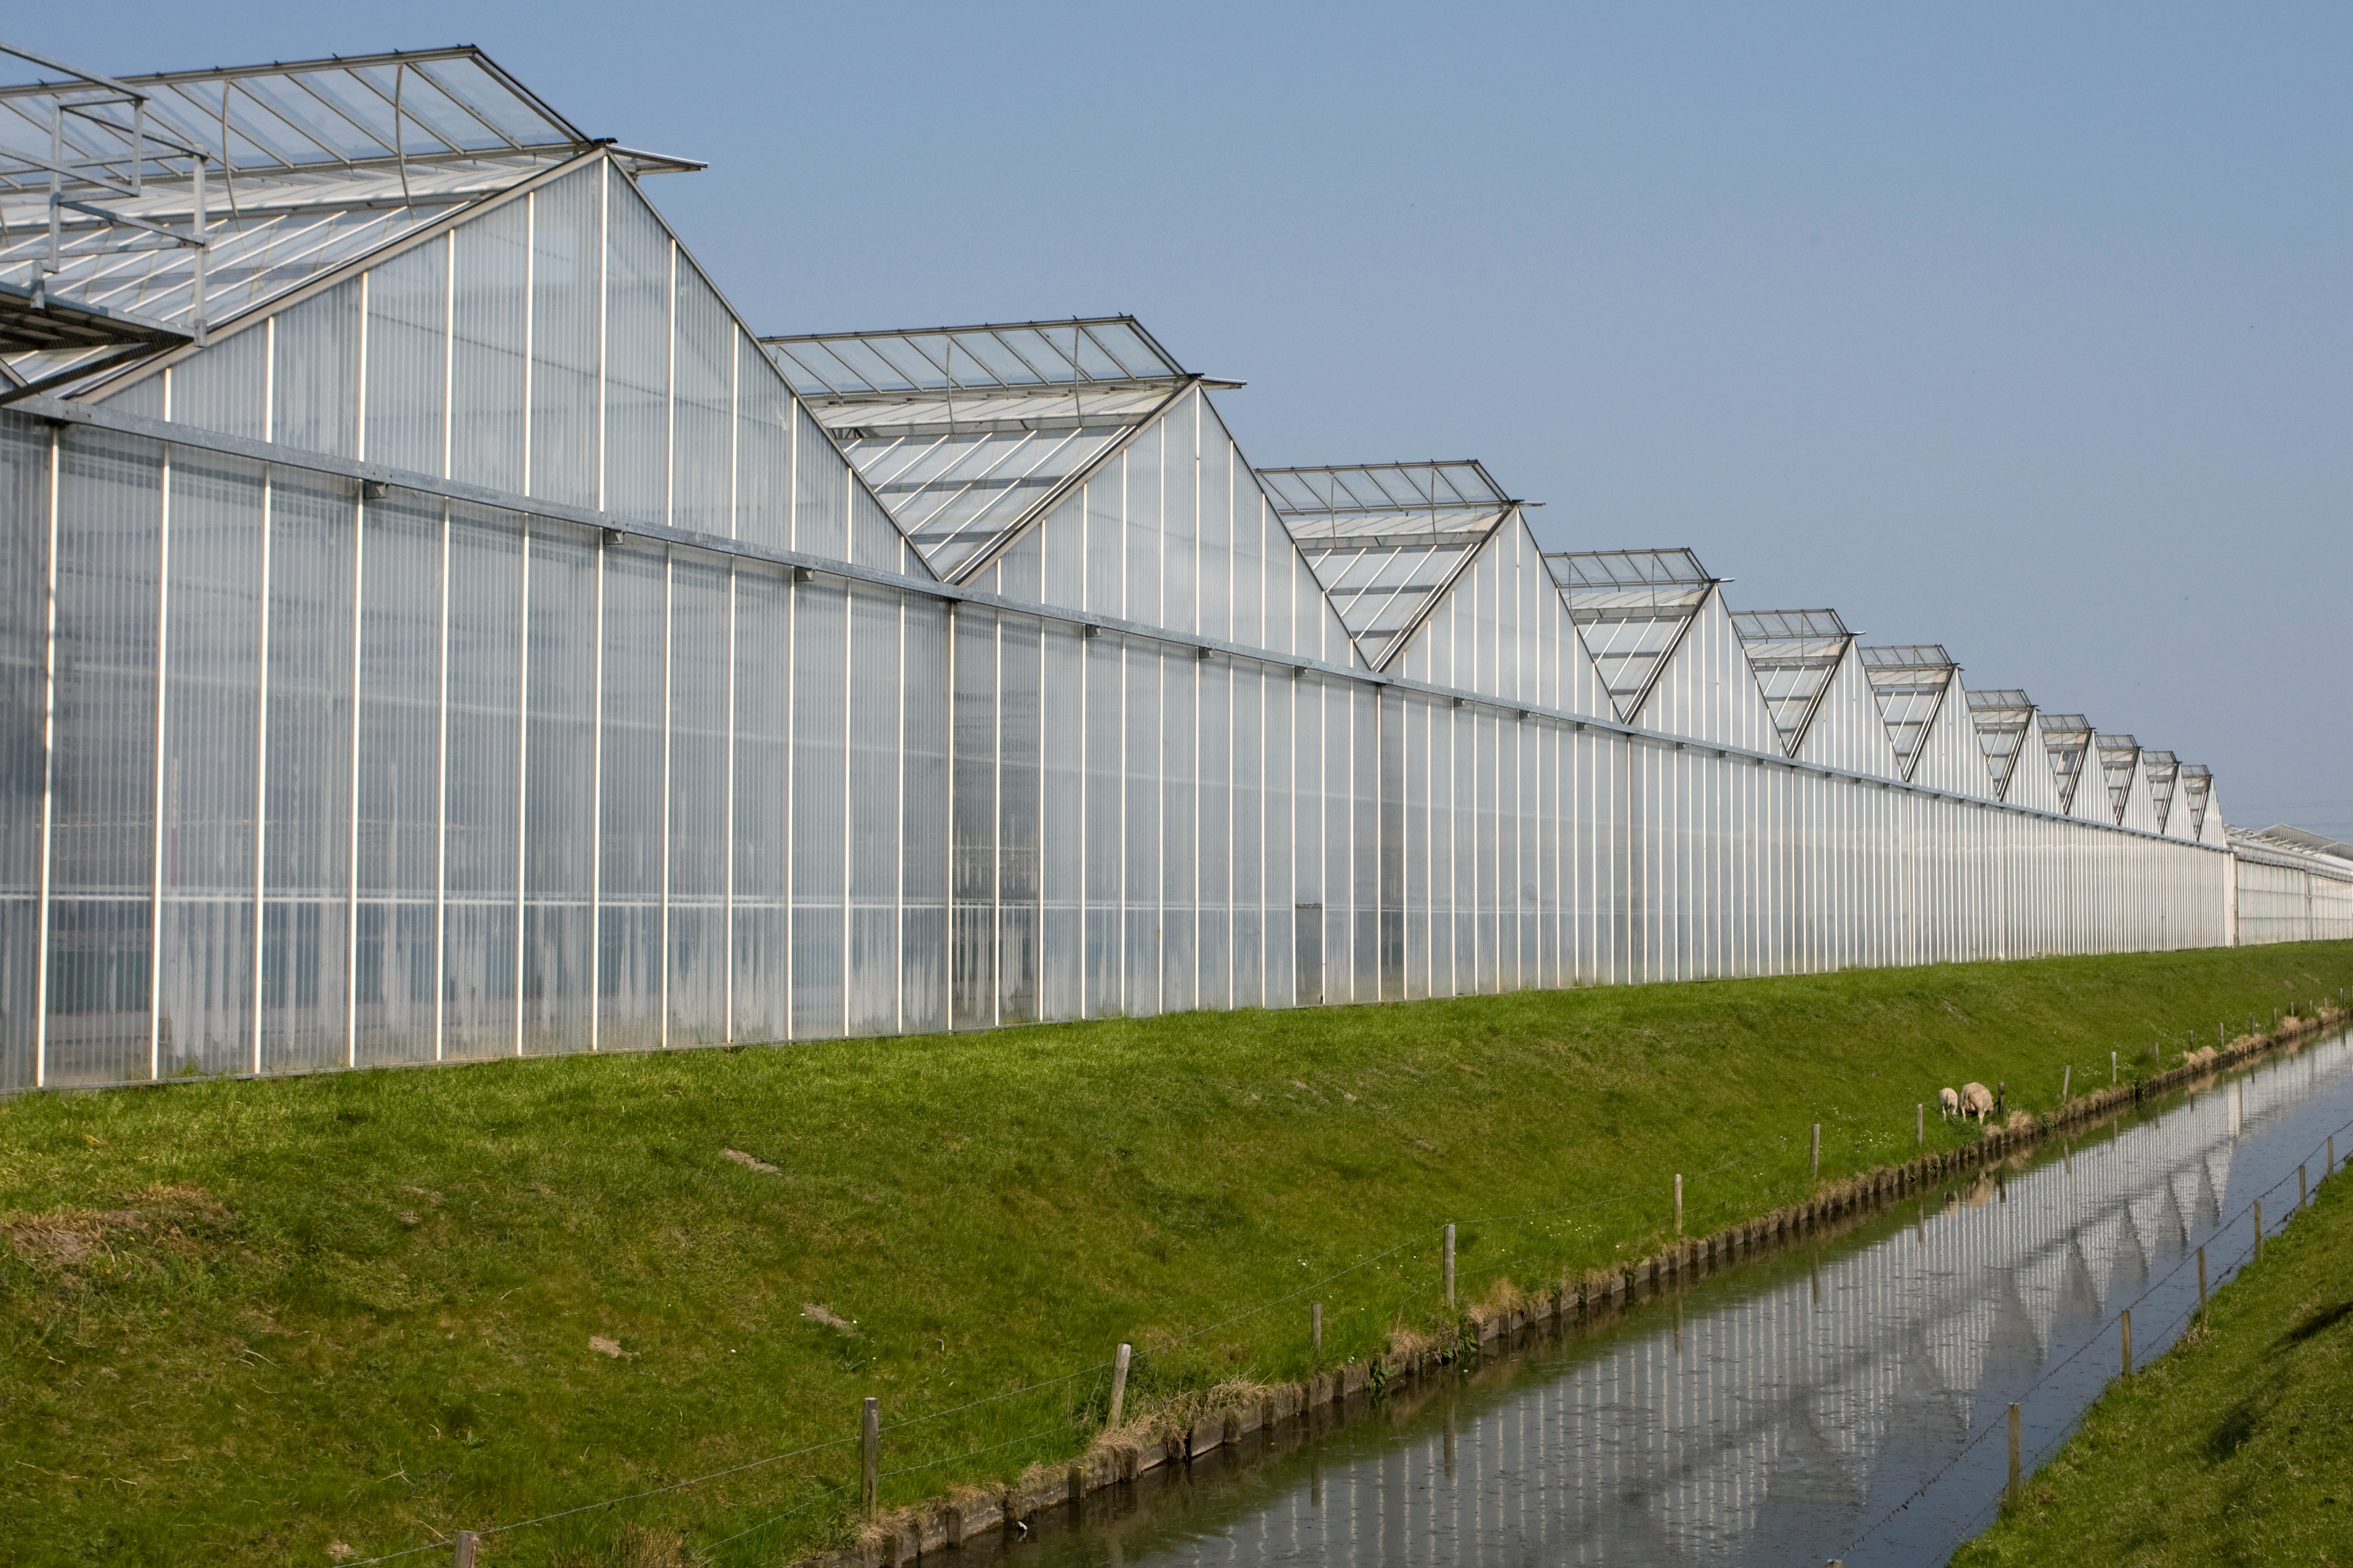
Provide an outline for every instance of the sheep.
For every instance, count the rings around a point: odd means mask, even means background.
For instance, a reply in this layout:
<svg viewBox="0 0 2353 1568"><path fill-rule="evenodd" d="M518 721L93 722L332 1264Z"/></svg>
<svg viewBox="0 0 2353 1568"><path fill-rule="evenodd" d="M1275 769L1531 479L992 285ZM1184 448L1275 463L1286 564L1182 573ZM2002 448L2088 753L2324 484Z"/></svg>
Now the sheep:
<svg viewBox="0 0 2353 1568"><path fill-rule="evenodd" d="M1959 1097L1961 1114L1974 1115L1981 1125L1996 1108L1995 1095L1980 1083L1972 1081L1963 1086Z"/></svg>
<svg viewBox="0 0 2353 1568"><path fill-rule="evenodd" d="M1949 1121L1960 1112L1960 1100L1957 1092L1949 1086L1938 1090L1938 1100L1941 1118Z"/></svg>

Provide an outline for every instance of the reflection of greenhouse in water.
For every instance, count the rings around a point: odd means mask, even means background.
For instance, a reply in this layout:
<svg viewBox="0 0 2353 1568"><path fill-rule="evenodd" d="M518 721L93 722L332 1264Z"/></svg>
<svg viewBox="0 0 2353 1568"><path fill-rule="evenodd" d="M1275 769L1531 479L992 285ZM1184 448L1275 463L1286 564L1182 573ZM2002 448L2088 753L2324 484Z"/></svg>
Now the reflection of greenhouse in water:
<svg viewBox="0 0 2353 1568"><path fill-rule="evenodd" d="M2227 1081L2155 1122L2094 1140L1999 1186L1991 1174L1886 1240L1824 1260L1814 1271L1788 1267L1770 1287L1608 1342L1461 1417L1449 1436L1426 1429L1377 1454L1324 1463L1312 1486L1293 1479L1230 1523L1188 1522L1176 1542L1134 1561L1260 1563L1821 1562L1797 1544L1847 1541L1954 1460L2067 1352L2093 1339L2084 1371L2096 1382L2115 1370L2115 1319L2229 1214L2237 1225L2261 1178L2232 1185L2235 1142L2309 1096L2313 1070L2342 1074L2349 1050L2342 1041L2252 1078ZM1995 1479L1968 1507L1988 1500L2004 1458L2000 1431L1978 1450ZM2145 1355L2170 1322L2150 1316L2141 1322ZM2214 1252L2216 1274L2237 1255L2244 1232Z"/></svg>
<svg viewBox="0 0 2353 1568"><path fill-rule="evenodd" d="M2243 895L2208 773L2006 691L1968 692L1941 647L1864 645L1829 611L1732 612L1712 574L1685 550L1539 552L1521 505L1473 462L1255 469L1240 456L1200 376L1126 319L764 340L741 321L639 190L692 164L592 139L470 49L138 78L75 77L0 90L0 535L5 794L0 804L0 1087L938 1029L1008 1022L2232 942L2353 929L2353 865L2290 843L2262 849L2263 884Z"/></svg>

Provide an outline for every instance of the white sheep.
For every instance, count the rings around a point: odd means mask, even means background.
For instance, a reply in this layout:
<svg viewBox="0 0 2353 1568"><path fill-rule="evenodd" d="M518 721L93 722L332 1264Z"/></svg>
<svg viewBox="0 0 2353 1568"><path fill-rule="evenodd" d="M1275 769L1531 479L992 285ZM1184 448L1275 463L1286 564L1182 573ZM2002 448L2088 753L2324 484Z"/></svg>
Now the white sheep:
<svg viewBox="0 0 2353 1568"><path fill-rule="evenodd" d="M1941 1088L1938 1093L1940 1115L1945 1121L1950 1121L1959 1113L1960 1108L1959 1095L1953 1088Z"/></svg>
<svg viewBox="0 0 2353 1568"><path fill-rule="evenodd" d="M1961 1114L1975 1116L1981 1125L1995 1108L1995 1096L1981 1083L1972 1081L1963 1086L1959 1098Z"/></svg>

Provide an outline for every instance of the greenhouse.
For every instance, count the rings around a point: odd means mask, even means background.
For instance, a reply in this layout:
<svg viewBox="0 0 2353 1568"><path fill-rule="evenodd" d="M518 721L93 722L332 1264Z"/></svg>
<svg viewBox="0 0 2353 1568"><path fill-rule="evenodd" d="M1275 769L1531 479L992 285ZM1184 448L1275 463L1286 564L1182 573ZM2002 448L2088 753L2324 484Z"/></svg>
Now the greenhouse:
<svg viewBox="0 0 2353 1568"><path fill-rule="evenodd" d="M0 89L0 1089L937 1030L1012 1023L2353 934L2353 859L2305 844L2233 845L2210 773L2008 690L1973 691L1943 646L1866 641L1830 610L1740 610L1687 549L1540 549L1524 501L1475 461L1253 467L1198 374L1130 318L776 336L744 320L647 197L654 179L699 165L587 134L478 51L461 48L114 79L16 50L26 84Z"/></svg>

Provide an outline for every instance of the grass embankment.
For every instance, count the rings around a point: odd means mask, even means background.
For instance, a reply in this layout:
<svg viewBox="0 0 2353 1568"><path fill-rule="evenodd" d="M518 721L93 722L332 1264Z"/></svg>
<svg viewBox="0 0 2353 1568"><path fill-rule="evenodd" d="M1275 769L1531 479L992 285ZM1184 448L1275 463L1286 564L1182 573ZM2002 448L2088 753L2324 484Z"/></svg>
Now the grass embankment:
<svg viewBox="0 0 2353 1568"><path fill-rule="evenodd" d="M2212 1299L2210 1318L2131 1380L2116 1383L2092 1408L2076 1434L2026 1485L2024 1500L1953 1558L1954 1568L2067 1563L2127 1565L2353 1564L2353 1181L2341 1173L2320 1186L2313 1204Z"/></svg>
<svg viewBox="0 0 2353 1568"><path fill-rule="evenodd" d="M1512 995L1396 1006L1173 1017L936 1037L500 1064L17 1099L0 1111L0 1533L16 1563L326 1564L643 1491L824 1442L818 1452L490 1538L486 1563L775 1562L842 1533L855 1496L859 1401L882 1399L884 1501L902 1501L1072 1455L1100 1428L1111 1347L1137 1344L1130 1411L1235 1378L1295 1377L1308 1369L1307 1301L1326 1302L1325 1363L1370 1355L1398 1329L1441 1328L1436 1227L1456 1220L1465 1300L1643 1255L1670 1226L1672 1174L1686 1173L1686 1228L1694 1235L1805 1195L1810 1123L1824 1123L1824 1180L1912 1152L1914 1103L1926 1100L1932 1149L1975 1135L1933 1114L1938 1087L2007 1079L2013 1108L2050 1109L2070 1062L2079 1089L2105 1082L2111 1048L2146 1073L2160 1034L2171 1050L2353 981L2353 944L2337 943Z"/></svg>

